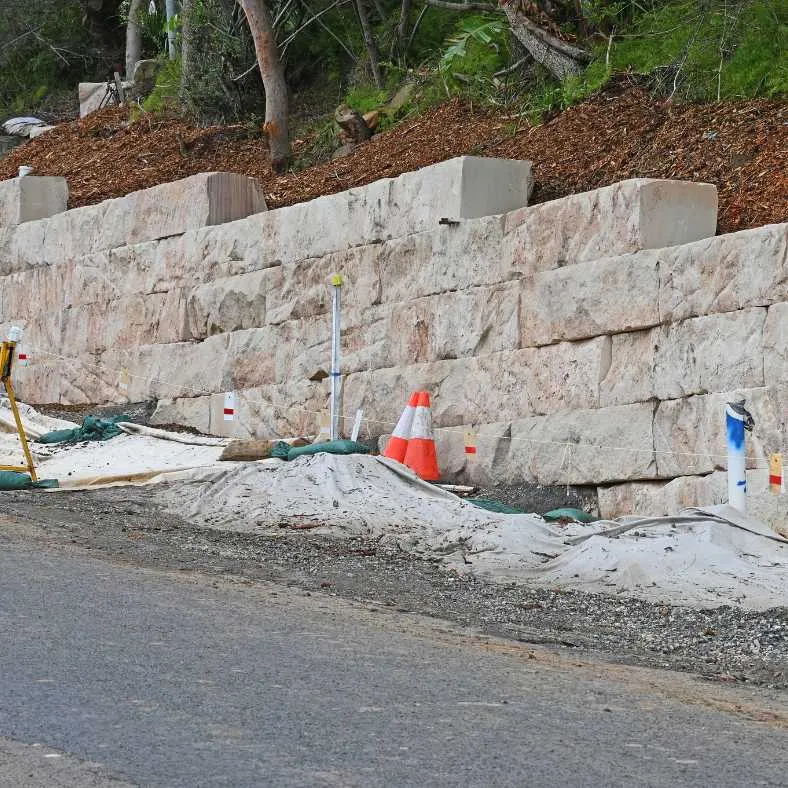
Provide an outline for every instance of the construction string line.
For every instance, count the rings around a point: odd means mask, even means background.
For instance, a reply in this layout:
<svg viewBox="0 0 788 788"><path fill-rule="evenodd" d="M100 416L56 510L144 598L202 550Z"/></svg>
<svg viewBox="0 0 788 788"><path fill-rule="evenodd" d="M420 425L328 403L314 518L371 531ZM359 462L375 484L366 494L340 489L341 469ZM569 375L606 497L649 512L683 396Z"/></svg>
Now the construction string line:
<svg viewBox="0 0 788 788"><path fill-rule="evenodd" d="M713 460L727 458L727 454L717 454L698 452L679 452L646 447L641 449L609 445L566 441L542 440L530 437L492 436L481 436L477 433L477 440L488 441L498 441L505 440L509 442L558 447L567 451L583 449L612 452L625 452L637 455L643 454L670 457L694 457ZM184 391L192 392L196 396L210 396L217 392L208 392L185 385L173 384L161 379L132 373L125 369L119 370L111 367L79 361L80 365L86 368L136 379L149 384L154 383L179 392ZM73 364L77 360L73 357L68 357L38 348L32 348L32 352L41 356L46 356ZM284 412L317 416L324 415L325 411L291 407ZM397 423L366 418L362 420L367 426L372 425L392 429ZM466 428L440 427L441 432L450 433L465 434ZM752 463L765 463L768 467L768 458L758 457L746 457L745 460ZM355 421L355 412L352 416L338 415L343 422ZM785 449L778 449L778 453L786 453ZM273 405L274 410L283 410ZM565 459L561 467L567 463Z"/></svg>

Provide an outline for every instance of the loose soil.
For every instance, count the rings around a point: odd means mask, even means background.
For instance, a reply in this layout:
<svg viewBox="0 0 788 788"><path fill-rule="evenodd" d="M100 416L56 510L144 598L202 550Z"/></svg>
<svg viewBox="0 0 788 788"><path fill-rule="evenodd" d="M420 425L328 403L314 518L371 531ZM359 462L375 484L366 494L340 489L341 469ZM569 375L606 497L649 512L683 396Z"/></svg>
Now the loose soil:
<svg viewBox="0 0 788 788"><path fill-rule="evenodd" d="M719 188L719 232L730 232L788 220L788 103L783 100L758 99L701 104L678 104L656 100L640 88L619 84L539 125L531 125L524 117L494 113L454 100L376 136L343 158L279 176L271 172L263 132L242 125L196 128L181 119L146 115L131 124L126 109L109 109L60 127L14 150L0 162L0 179L14 177L21 164L31 165L37 174L65 176L69 182L71 207L83 206L204 171L230 171L254 177L262 184L269 208L276 208L355 187L464 154L532 160L536 179L534 204L636 177L672 178L713 183ZM294 156L308 148L309 138L293 141Z"/></svg>
<svg viewBox="0 0 788 788"><path fill-rule="evenodd" d="M711 680L736 682L782 689L788 688L788 607L759 612L744 611L728 606L710 610L654 604L630 598L520 585L498 585L444 571L434 562L423 560L374 540L356 538L342 539L284 530L281 536L232 533L199 528L178 517L165 513L156 501L157 487L145 488L117 488L91 492L4 492L0 520L0 548L4 540L23 539L58 549L75 546L96 551L113 560L139 566L277 582L313 594L327 594L369 603L371 609L421 613L469 627L482 633L601 657L617 662L690 672Z"/></svg>

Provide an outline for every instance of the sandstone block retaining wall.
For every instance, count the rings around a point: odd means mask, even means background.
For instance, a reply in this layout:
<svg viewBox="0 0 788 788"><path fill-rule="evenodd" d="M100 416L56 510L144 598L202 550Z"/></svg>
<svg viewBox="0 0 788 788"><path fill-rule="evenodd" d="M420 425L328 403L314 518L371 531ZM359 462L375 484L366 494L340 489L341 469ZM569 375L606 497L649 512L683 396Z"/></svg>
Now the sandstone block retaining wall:
<svg viewBox="0 0 788 788"><path fill-rule="evenodd" d="M292 207L267 212L252 182L238 176L210 174L45 219L0 227L0 330L21 322L33 364L17 372L20 395L31 403L97 403L157 400L156 423L182 423L206 432L225 433L221 411L224 391L237 391L238 415L230 427L233 435L271 437L314 432L327 403L330 344L330 273L345 276L343 322L344 409L349 426L357 408L364 408L370 437L388 434L412 389L430 389L444 474L469 481L599 485L603 513L712 498L711 477L726 465L722 414L725 400L744 395L757 423L748 451L753 468L764 466L766 455L788 445L788 226L779 224L716 238L716 190L710 185L638 179L544 204L497 213L531 192L530 169L524 167L502 197L492 189L502 165L456 161ZM476 459L468 463L462 447L467 429L479 434ZM487 201L469 203L470 175ZM679 479L666 494L666 480Z"/></svg>

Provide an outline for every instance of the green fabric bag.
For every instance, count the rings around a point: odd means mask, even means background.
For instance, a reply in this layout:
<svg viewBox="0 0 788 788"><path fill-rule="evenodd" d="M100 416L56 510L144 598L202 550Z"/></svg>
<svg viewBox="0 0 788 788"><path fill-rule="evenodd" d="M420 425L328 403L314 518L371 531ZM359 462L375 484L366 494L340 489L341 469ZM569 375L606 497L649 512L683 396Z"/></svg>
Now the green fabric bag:
<svg viewBox="0 0 788 788"><path fill-rule="evenodd" d="M86 441L105 441L122 434L122 430L117 426L117 422L129 421L129 416L121 416L105 419L93 416L86 416L83 420L82 426L77 428L53 431L45 434L36 440L37 442L46 444L67 443L74 443Z"/></svg>
<svg viewBox="0 0 788 788"><path fill-rule="evenodd" d="M0 491L11 491L31 489L40 489L55 488L59 486L57 480L51 479L33 482L29 474L9 471L0 471Z"/></svg>
<svg viewBox="0 0 788 788"><path fill-rule="evenodd" d="M366 445L345 439L316 444L312 444L304 447L291 448L288 453L287 458L290 461L302 456L309 456L321 453L328 453L338 455L363 454L369 454L369 449Z"/></svg>
<svg viewBox="0 0 788 788"><path fill-rule="evenodd" d="M482 498L465 498L466 501L478 507L495 513L514 514L526 514L524 510L506 505L496 501Z"/></svg>
<svg viewBox="0 0 788 788"><path fill-rule="evenodd" d="M288 454L292 447L287 443L283 441L276 442L271 450L271 457L286 460L288 459Z"/></svg>
<svg viewBox="0 0 788 788"><path fill-rule="evenodd" d="M572 520L583 523L588 523L593 522L595 518L583 511L576 508L560 508L547 512L542 515L544 520L549 521L568 520Z"/></svg>

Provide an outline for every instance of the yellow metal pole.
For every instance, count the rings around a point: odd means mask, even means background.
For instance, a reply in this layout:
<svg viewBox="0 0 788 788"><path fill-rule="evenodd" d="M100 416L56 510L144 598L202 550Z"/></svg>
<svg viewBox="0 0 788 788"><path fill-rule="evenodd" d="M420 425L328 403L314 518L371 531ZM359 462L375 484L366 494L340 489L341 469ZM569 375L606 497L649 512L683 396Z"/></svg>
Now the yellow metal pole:
<svg viewBox="0 0 788 788"><path fill-rule="evenodd" d="M8 397L27 464L27 469L33 482L38 481L31 453L17 404L10 376L13 364L13 356L16 344L15 342L4 341L0 350L0 373Z"/></svg>

